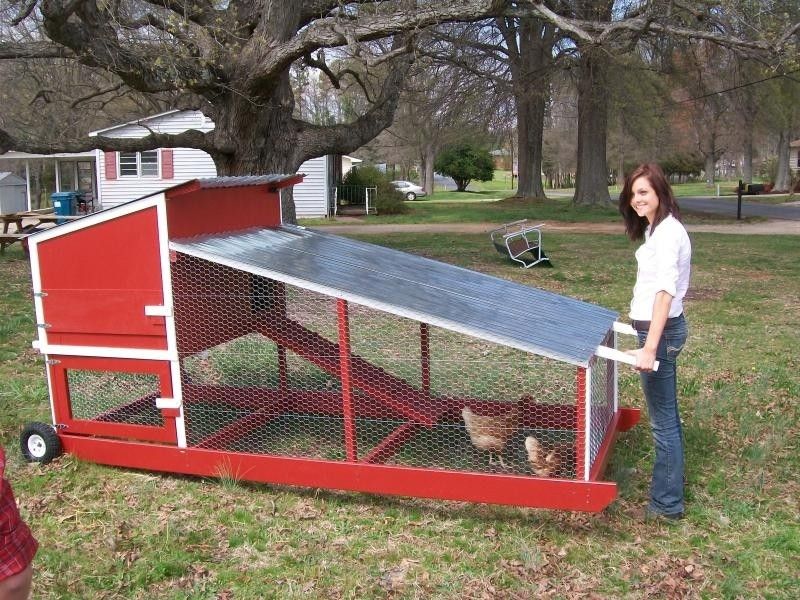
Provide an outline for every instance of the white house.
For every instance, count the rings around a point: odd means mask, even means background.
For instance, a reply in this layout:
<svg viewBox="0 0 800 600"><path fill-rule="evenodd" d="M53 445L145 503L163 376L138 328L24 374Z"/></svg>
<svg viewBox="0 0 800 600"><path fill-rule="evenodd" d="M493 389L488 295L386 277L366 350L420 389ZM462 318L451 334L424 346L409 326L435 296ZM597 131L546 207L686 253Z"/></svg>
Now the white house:
<svg viewBox="0 0 800 600"><path fill-rule="evenodd" d="M98 166L99 195L104 208L134 199L173 185L196 178L215 177L217 173L212 158L202 150L186 148L175 148L136 152L104 152ZM302 164L299 170L305 177L302 183L294 187L294 201L298 218L332 215L335 185L342 173L342 157L328 155L310 160ZM199 111L183 110L173 110L127 123L91 132L90 136L101 135L105 137L136 138L144 137L152 130L159 133L177 134L193 128L203 132L214 130L214 122Z"/></svg>
<svg viewBox="0 0 800 600"><path fill-rule="evenodd" d="M196 178L215 177L217 173L212 158L204 151L188 148L162 149L141 152L105 152L98 150L80 154L36 155L17 152L10 152L0 156L0 160L11 159L25 162L27 174L29 162L39 160L56 160L55 177L55 191L80 190L93 200L94 209L107 208L142 197L156 191ZM349 157L329 155L305 161L298 171L305 174L304 182L295 186L293 196L298 218L334 215L335 187L341 176L360 160ZM138 138L148 135L151 130L161 133L176 134L191 129L202 131L214 130L214 122L199 111L172 110L126 123L91 132L90 136ZM28 204L31 208L29 176Z"/></svg>
<svg viewBox="0 0 800 600"><path fill-rule="evenodd" d="M790 142L790 166L791 170L796 172L800 170L800 139Z"/></svg>

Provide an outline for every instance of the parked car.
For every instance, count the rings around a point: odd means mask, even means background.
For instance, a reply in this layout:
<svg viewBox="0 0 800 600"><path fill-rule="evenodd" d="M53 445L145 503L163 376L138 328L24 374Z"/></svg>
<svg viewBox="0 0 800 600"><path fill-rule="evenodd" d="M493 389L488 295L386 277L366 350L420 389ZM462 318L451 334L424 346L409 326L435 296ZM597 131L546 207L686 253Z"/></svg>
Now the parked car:
<svg viewBox="0 0 800 600"><path fill-rule="evenodd" d="M411 182L403 180L391 181L391 184L399 191L404 194L406 199L412 201L417 199L417 197L421 197L426 195L425 189Z"/></svg>

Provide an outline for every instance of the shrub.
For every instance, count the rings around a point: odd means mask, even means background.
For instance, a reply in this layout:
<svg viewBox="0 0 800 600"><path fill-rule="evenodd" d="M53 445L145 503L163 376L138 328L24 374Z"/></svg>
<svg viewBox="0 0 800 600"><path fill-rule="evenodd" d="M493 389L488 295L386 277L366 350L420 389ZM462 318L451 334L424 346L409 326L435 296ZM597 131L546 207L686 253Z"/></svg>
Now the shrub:
<svg viewBox="0 0 800 600"><path fill-rule="evenodd" d="M403 195L392 186L389 177L375 167L367 165L353 168L345 176L339 189L339 198L346 198L351 203L365 203L365 187L377 187L375 203L377 213L382 215L393 214L399 214L407 212L409 208L405 205Z"/></svg>
<svg viewBox="0 0 800 600"><path fill-rule="evenodd" d="M494 172L494 166L491 154L487 151L469 143L462 143L445 148L437 157L434 164L435 171L452 178L456 183L458 191L465 191L471 180L492 181Z"/></svg>

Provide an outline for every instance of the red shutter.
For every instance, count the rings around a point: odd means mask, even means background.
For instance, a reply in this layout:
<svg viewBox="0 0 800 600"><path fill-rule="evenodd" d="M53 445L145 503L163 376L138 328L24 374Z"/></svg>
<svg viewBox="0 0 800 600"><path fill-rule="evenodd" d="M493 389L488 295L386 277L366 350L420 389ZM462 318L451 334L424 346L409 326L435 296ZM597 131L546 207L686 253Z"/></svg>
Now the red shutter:
<svg viewBox="0 0 800 600"><path fill-rule="evenodd" d="M117 179L117 152L104 152L105 172L105 178L108 180L113 180Z"/></svg>
<svg viewBox="0 0 800 600"><path fill-rule="evenodd" d="M170 179L174 178L173 149L161 149L161 167L162 179Z"/></svg>

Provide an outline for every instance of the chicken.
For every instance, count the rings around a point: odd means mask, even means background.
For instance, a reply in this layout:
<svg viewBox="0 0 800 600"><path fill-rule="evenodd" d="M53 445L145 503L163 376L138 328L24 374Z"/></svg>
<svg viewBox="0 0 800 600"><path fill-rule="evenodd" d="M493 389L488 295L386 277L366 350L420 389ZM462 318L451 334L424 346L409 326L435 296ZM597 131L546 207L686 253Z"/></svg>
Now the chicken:
<svg viewBox="0 0 800 600"><path fill-rule="evenodd" d="M465 406L462 410L462 416L471 442L476 448L489 452L489 465L495 464L493 458L497 454L501 468L506 468L502 458L502 454L509 439L519 427L520 408L516 405L510 410L500 415L477 415L470 408Z"/></svg>
<svg viewBox="0 0 800 600"><path fill-rule="evenodd" d="M574 449L572 444L543 444L533 436L527 436L525 440L525 446L530 464L535 475L542 477L557 477L561 476L568 471L569 463L574 460Z"/></svg>

